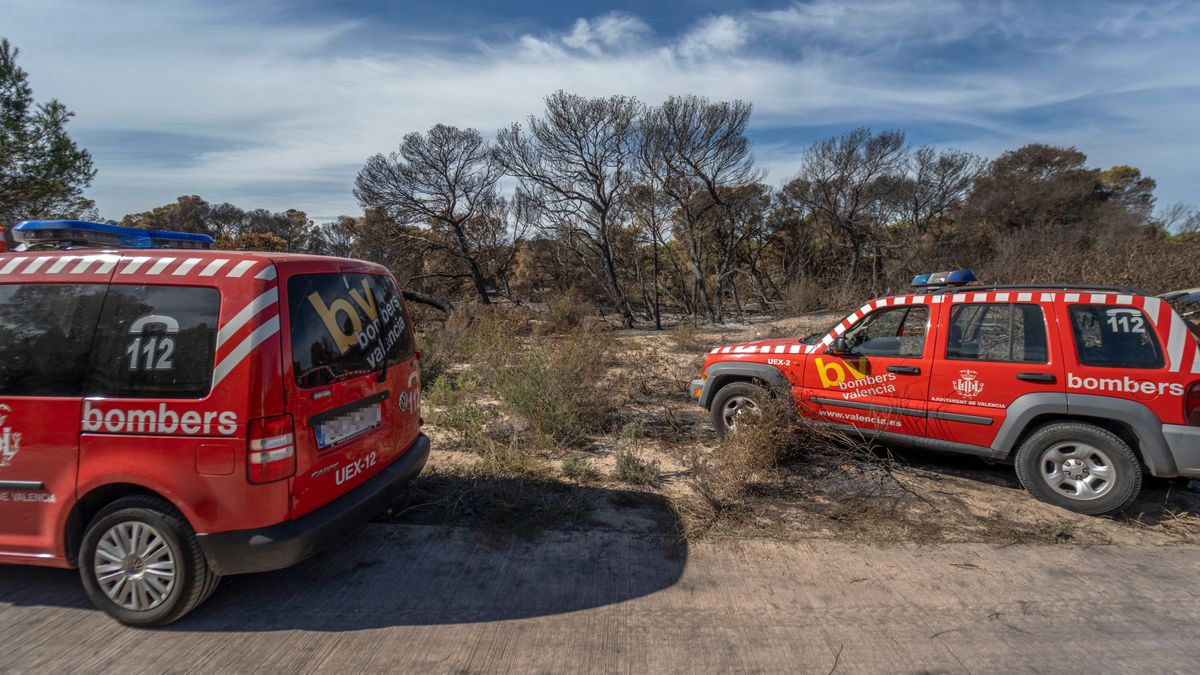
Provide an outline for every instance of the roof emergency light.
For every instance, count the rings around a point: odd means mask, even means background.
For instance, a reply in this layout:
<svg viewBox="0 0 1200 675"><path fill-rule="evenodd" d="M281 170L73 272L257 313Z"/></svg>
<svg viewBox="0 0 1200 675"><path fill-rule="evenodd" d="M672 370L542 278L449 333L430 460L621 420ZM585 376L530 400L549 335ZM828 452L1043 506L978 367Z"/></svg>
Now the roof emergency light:
<svg viewBox="0 0 1200 675"><path fill-rule="evenodd" d="M215 249L215 241L209 235L180 232L146 230L78 220L28 220L18 223L12 230L13 236L23 250L35 247L67 248L206 249Z"/></svg>
<svg viewBox="0 0 1200 675"><path fill-rule="evenodd" d="M970 268L961 268L953 271L919 275L915 276L912 282L912 286L917 287L933 287L960 286L968 284L978 279Z"/></svg>

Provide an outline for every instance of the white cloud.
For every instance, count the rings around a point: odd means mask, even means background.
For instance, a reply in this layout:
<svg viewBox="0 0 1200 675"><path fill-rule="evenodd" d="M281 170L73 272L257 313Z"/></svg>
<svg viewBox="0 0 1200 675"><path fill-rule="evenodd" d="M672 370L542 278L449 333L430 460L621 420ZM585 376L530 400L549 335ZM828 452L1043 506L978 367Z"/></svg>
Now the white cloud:
<svg viewBox="0 0 1200 675"><path fill-rule="evenodd" d="M745 45L748 37L748 30L739 19L728 15L721 15L704 18L680 40L679 50L682 55L692 59L733 52Z"/></svg>
<svg viewBox="0 0 1200 675"><path fill-rule="evenodd" d="M185 193L275 210L294 206L324 217L358 210L351 193L354 174L369 154L393 150L402 135L440 122L477 128L486 134L540 110L542 96L561 88L587 95L631 94L653 103L678 92L754 101L756 131L789 128L845 129L860 124L892 128L956 129L940 135L951 143L991 153L1032 141L1079 145L1099 163L1134 163L1159 180L1161 201L1199 201L1200 170L1193 161L1200 132L1197 23L1200 7L1176 5L1172 22L1151 11L1112 13L1090 25L1075 16L1055 31L1054 17L1029 10L1030 18L1012 22L1007 5L978 4L817 0L774 13L749 12L701 18L673 35L656 35L637 17L619 14L580 19L559 32L546 31L478 44L467 38L453 50L397 42L369 51L354 43L362 24L349 22L308 26L284 22L255 4L220 5L194 0L152 3L8 0L3 32L19 47L38 99L57 97L78 114L70 128L94 152L99 173L91 194L109 218L157 206ZM206 138L193 155L162 160L162 152L127 152L105 139L139 133ZM802 143L773 142L756 150L775 182L787 178ZM958 63L959 55L928 52L973 41L977 34L1010 51L997 58Z"/></svg>

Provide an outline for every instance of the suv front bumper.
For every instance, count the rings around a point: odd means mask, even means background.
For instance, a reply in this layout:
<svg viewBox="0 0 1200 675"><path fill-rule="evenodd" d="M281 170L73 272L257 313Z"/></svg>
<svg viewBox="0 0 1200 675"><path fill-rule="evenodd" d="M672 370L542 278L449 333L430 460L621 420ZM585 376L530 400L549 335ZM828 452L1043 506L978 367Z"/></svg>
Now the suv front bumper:
<svg viewBox="0 0 1200 675"><path fill-rule="evenodd" d="M419 434L416 440L398 459L358 487L317 510L300 518L263 528L196 535L212 571L221 575L228 575L277 570L293 565L332 545L349 532L377 515L402 496L410 480L420 473L429 457L430 443L427 436Z"/></svg>

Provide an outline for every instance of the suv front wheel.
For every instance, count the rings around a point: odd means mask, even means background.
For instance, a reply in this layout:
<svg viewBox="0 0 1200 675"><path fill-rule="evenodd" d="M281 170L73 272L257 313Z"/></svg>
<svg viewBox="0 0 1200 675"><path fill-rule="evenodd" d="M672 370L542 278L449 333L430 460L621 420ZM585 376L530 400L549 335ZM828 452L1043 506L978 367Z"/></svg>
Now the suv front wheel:
<svg viewBox="0 0 1200 675"><path fill-rule="evenodd" d="M1043 426L1027 438L1017 451L1015 466L1018 477L1023 486L1041 500L1082 514L1099 515L1121 511L1135 500L1141 490L1142 472L1138 458L1125 442L1107 430L1086 423L1060 422Z"/></svg>
<svg viewBox="0 0 1200 675"><path fill-rule="evenodd" d="M713 398L710 410L711 421L719 438L723 440L727 435L736 431L739 420L744 420L749 416L756 416L760 414L760 406L769 394L762 388L750 382L740 381L728 384L720 388Z"/></svg>

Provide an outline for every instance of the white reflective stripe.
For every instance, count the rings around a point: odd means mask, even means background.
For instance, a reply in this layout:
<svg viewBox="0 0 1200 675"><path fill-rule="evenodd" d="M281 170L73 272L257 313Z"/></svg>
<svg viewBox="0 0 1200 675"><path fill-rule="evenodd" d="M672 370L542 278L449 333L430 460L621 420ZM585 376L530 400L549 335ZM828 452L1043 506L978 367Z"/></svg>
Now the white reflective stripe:
<svg viewBox="0 0 1200 675"><path fill-rule="evenodd" d="M919 295L914 297L913 302L915 304L921 304L925 303L926 299L926 295Z"/></svg>
<svg viewBox="0 0 1200 675"><path fill-rule="evenodd" d="M774 348L774 353L783 353L787 345L779 345Z"/></svg>
<svg viewBox="0 0 1200 675"><path fill-rule="evenodd" d="M1107 298L1106 294L1091 294L1090 298L1090 302L1094 304L1107 304Z"/></svg>
<svg viewBox="0 0 1200 675"><path fill-rule="evenodd" d="M842 324L838 324L834 329L834 333L839 336L843 334L846 330L846 327Z"/></svg>
<svg viewBox="0 0 1200 675"><path fill-rule="evenodd" d="M1159 314L1162 304L1160 299L1156 297L1146 297L1143 307L1151 322L1157 325L1160 323L1160 319Z"/></svg>
<svg viewBox="0 0 1200 675"><path fill-rule="evenodd" d="M272 287L248 304L219 329L217 336L217 345L218 349L231 338L255 316L278 303L278 287Z"/></svg>
<svg viewBox="0 0 1200 675"><path fill-rule="evenodd" d="M130 258L127 265L120 272L121 275L130 275L136 273L144 264L150 260L150 257L141 256Z"/></svg>
<svg viewBox="0 0 1200 675"><path fill-rule="evenodd" d="M1198 344L1194 359L1193 358L1192 373L1195 374L1200 373L1200 344Z"/></svg>
<svg viewBox="0 0 1200 675"><path fill-rule="evenodd" d="M256 261L252 260L245 260L240 262L231 269L227 275L230 278L240 278L256 264Z"/></svg>
<svg viewBox="0 0 1200 675"><path fill-rule="evenodd" d="M217 259L210 262L200 273L200 277L210 277L216 274L228 261L227 259Z"/></svg>
<svg viewBox="0 0 1200 675"><path fill-rule="evenodd" d="M728 346L720 349L721 353L729 353L732 348Z"/></svg>
<svg viewBox="0 0 1200 675"><path fill-rule="evenodd" d="M1055 299L1055 293L1041 293L1041 302L1053 302Z"/></svg>
<svg viewBox="0 0 1200 675"><path fill-rule="evenodd" d="M931 297L932 303L936 304L940 304L944 302L945 296L943 295L935 295Z"/></svg>
<svg viewBox="0 0 1200 675"><path fill-rule="evenodd" d="M188 258L176 268L172 274L174 276L183 276L189 274L193 267L194 267L203 260L199 258Z"/></svg>
<svg viewBox="0 0 1200 675"><path fill-rule="evenodd" d="M48 257L39 257L31 260L29 264L21 273L24 274L31 274L36 273L38 269L42 267L47 261L52 259Z"/></svg>
<svg viewBox="0 0 1200 675"><path fill-rule="evenodd" d="M148 270L146 274L152 276L159 275L172 263L177 259L173 257L165 257L157 260L153 266Z"/></svg>
<svg viewBox="0 0 1200 675"><path fill-rule="evenodd" d="M2 268L0 268L0 274L10 274L23 262L28 258L16 257L11 260Z"/></svg>
<svg viewBox="0 0 1200 675"><path fill-rule="evenodd" d="M997 293L995 298L996 302L1008 302L1010 298L1010 294L1006 292Z"/></svg>
<svg viewBox="0 0 1200 675"><path fill-rule="evenodd" d="M266 268L259 272L255 277L257 279L270 281L276 278L276 270L274 264L269 263Z"/></svg>
<svg viewBox="0 0 1200 675"><path fill-rule="evenodd" d="M888 298L883 298L876 301L875 300L875 304L876 308L880 308L888 306Z"/></svg>
<svg viewBox="0 0 1200 675"><path fill-rule="evenodd" d="M62 271L63 268L72 261L78 259L78 257L62 257L57 259L53 265L47 270L47 274L56 274Z"/></svg>
<svg viewBox="0 0 1200 675"><path fill-rule="evenodd" d="M1033 294L1028 292L1024 293L1018 293L1018 302L1028 302L1032 300Z"/></svg>
<svg viewBox="0 0 1200 675"><path fill-rule="evenodd" d="M806 345L805 348L805 353L809 353L813 352L816 348L814 345Z"/></svg>
<svg viewBox="0 0 1200 675"><path fill-rule="evenodd" d="M976 302L987 302L987 293L975 293L973 299Z"/></svg>
<svg viewBox="0 0 1200 675"><path fill-rule="evenodd" d="M280 323L279 316L275 315L269 320L257 328L219 363L214 370L213 375L213 389L260 344L279 331Z"/></svg>
<svg viewBox="0 0 1200 675"><path fill-rule="evenodd" d="M953 302L960 303L966 301L966 294L953 294Z"/></svg>
<svg viewBox="0 0 1200 675"><path fill-rule="evenodd" d="M788 349L788 353L793 353L791 354L799 353L800 349L800 345L791 345ZM807 347L811 350L811 345Z"/></svg>
<svg viewBox="0 0 1200 675"><path fill-rule="evenodd" d="M1080 299L1080 294L1076 293L1068 293L1063 296L1063 301L1069 303L1078 302Z"/></svg>
<svg viewBox="0 0 1200 675"><path fill-rule="evenodd" d="M902 296L895 299L893 304L898 305L902 305L907 304L908 299L907 296Z"/></svg>
<svg viewBox="0 0 1200 675"><path fill-rule="evenodd" d="M714 354L718 352L720 348L714 348L708 353L713 354Z"/></svg>
<svg viewBox="0 0 1200 675"><path fill-rule="evenodd" d="M857 311L865 315L870 312L872 308L871 304L865 304Z"/></svg>
<svg viewBox="0 0 1200 675"><path fill-rule="evenodd" d="M87 272L93 263L101 263L93 273L99 274L111 272L116 263L119 258L111 255L96 255L83 257L80 261L70 272L70 274L79 274Z"/></svg>
<svg viewBox="0 0 1200 675"><path fill-rule="evenodd" d="M828 346L834 340L834 336L830 335L826 335L822 340L822 343L826 346Z"/></svg>
<svg viewBox="0 0 1200 675"><path fill-rule="evenodd" d="M1116 299L1116 304L1120 304L1125 305L1132 304L1133 300L1133 295L1118 295Z"/></svg>
<svg viewBox="0 0 1200 675"><path fill-rule="evenodd" d="M1186 341L1191 335L1183 319L1171 309L1170 332L1168 339L1168 356L1170 363L1170 372L1181 372L1183 352Z"/></svg>

